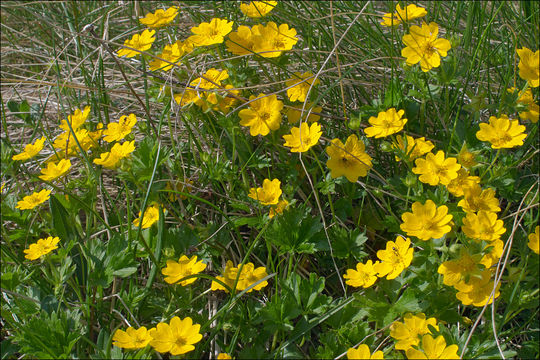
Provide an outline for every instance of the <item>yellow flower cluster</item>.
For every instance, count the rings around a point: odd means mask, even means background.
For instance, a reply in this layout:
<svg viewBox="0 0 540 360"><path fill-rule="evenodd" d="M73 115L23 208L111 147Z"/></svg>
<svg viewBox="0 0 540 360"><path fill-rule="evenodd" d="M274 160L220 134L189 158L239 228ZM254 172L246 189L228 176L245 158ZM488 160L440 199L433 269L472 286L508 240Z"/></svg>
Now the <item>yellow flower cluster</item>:
<svg viewBox="0 0 540 360"><path fill-rule="evenodd" d="M476 136L479 140L490 142L493 149L510 148L523 145L523 141L528 135L524 133L525 129L525 126L519 124L519 120L512 120L508 118L508 116L503 114L498 118L492 115L489 119L489 124L483 123L479 123L480 129L476 134Z"/></svg>
<svg viewBox="0 0 540 360"><path fill-rule="evenodd" d="M355 287L362 287L366 288L372 286L379 277L385 277L389 280L394 279L402 273L404 269L408 267L412 262L414 249L410 247L411 243L409 238L404 239L398 235L395 242L389 240L386 244L386 249L377 251L377 256L380 261L373 262L369 259L365 264L358 263L355 270L350 268L343 276L346 280L346 284Z"/></svg>
<svg viewBox="0 0 540 360"><path fill-rule="evenodd" d="M155 350L161 353L169 353L174 356L184 354L194 350L195 348L194 344L198 343L202 338L199 324L193 324L193 320L189 317L182 319L176 316L167 323L160 322L154 328L148 329L144 326L137 329L129 326L125 331L120 329L116 330L113 336L113 345L130 350L140 349L149 345Z"/></svg>
<svg viewBox="0 0 540 360"><path fill-rule="evenodd" d="M367 121L372 125L364 130L367 137L373 137L378 138L385 137L398 132L402 130L404 126L407 122L407 118L402 118L405 112L404 110L400 110L396 112L396 108L391 108L386 111L380 112L376 118L372 116Z"/></svg>
<svg viewBox="0 0 540 360"><path fill-rule="evenodd" d="M426 319L425 314L421 313L415 315L408 313L403 317L403 322L396 321L390 325L390 336L396 341L395 346L396 349L405 351L408 359L457 359L461 358L457 355L458 345L453 345L447 346L444 337L441 335L434 339L428 325L434 328L438 331L439 327L435 318Z"/></svg>
<svg viewBox="0 0 540 360"><path fill-rule="evenodd" d="M203 75L190 82L189 86L183 93L174 95L175 101L182 106L186 106L193 103L200 107L204 111L210 109L227 113L232 106L236 104L240 91L234 89L233 85L229 84L223 84L222 81L229 78L228 70L220 70L211 68Z"/></svg>
<svg viewBox="0 0 540 360"><path fill-rule="evenodd" d="M124 47L117 52L117 56L129 58L134 57L150 49L153 43L157 39L154 37L156 30L145 30L140 34L136 34L130 39L125 40Z"/></svg>
<svg viewBox="0 0 540 360"><path fill-rule="evenodd" d="M437 24L432 21L429 25L423 22L421 27L415 26L411 26L409 34L404 35L402 41L407 46L401 50L401 55L406 58L406 63L410 66L419 63L423 72L427 72L433 68L439 67L441 62L441 57L446 57L448 51L451 47L450 42L446 39L438 38L439 28Z"/></svg>

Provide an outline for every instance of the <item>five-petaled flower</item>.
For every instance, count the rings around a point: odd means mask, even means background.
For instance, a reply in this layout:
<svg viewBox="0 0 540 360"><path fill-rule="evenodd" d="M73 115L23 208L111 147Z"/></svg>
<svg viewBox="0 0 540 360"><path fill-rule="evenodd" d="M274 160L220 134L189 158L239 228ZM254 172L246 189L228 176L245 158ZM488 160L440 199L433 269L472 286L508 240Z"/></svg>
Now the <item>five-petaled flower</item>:
<svg viewBox="0 0 540 360"><path fill-rule="evenodd" d="M377 251L377 256L382 262L376 262L374 266L378 277L382 277L386 276L387 280L392 280L401 274L405 268L406 268L412 263L414 249L410 247L411 243L409 238L405 239L398 235L395 242L389 240L386 244L386 249Z"/></svg>
<svg viewBox="0 0 540 360"><path fill-rule="evenodd" d="M406 134L403 138L401 135L396 135L396 142L392 147L399 153L405 154L408 159L412 161L421 156L430 152L434 148L434 144L430 141L425 139L425 137L417 138L416 139ZM395 156L396 161L401 161L401 154Z"/></svg>
<svg viewBox="0 0 540 360"><path fill-rule="evenodd" d="M347 359L358 359L375 360L384 359L384 355L382 351L378 350L371 354L369 347L365 344L360 344L357 349L351 348L350 347L347 351Z"/></svg>
<svg viewBox="0 0 540 360"><path fill-rule="evenodd" d="M407 46L401 50L401 55L406 58L406 63L411 66L420 62L420 65L423 72L426 72L433 68L439 67L441 62L440 57L447 57L447 51L452 47L448 40L440 38L440 39L437 38L439 30L438 25L432 21L429 25L424 22L421 27L415 26L411 26L410 33L403 36L403 42Z"/></svg>
<svg viewBox="0 0 540 360"><path fill-rule="evenodd" d="M43 149L46 138L42 137L42 138L38 139L32 144L27 144L24 149L24 151L18 154L14 155L13 154L12 160L20 161L24 161L29 159L35 156L36 155Z"/></svg>
<svg viewBox="0 0 540 360"><path fill-rule="evenodd" d="M480 130L476 132L476 136L479 140L490 142L493 149L507 148L511 148L523 145L524 140L528 135L524 133L525 129L525 125L520 125L518 120L512 120L508 118L508 116L503 114L498 118L492 115L489 119L489 124L483 123L479 123Z"/></svg>
<svg viewBox="0 0 540 360"><path fill-rule="evenodd" d="M400 110L396 112L396 108L391 108L386 111L379 112L377 117L369 117L368 122L372 125L364 130L367 137L373 137L378 138L385 137L398 132L402 130L407 121L403 116L405 112L404 110Z"/></svg>
<svg viewBox="0 0 540 360"><path fill-rule="evenodd" d="M125 115L121 116L117 123L109 123L106 130L103 131L103 135L105 135L104 139L106 142L110 142L122 140L126 136L131 133L133 127L136 123L137 119L135 114L130 114L127 116Z"/></svg>
<svg viewBox="0 0 540 360"><path fill-rule="evenodd" d="M74 131L78 130L84 123L87 119L89 115L91 107L86 105L83 111L77 108L72 115L68 115L68 120L62 120L60 125L60 129L65 130L63 131L70 132L70 127Z"/></svg>
<svg viewBox="0 0 540 360"><path fill-rule="evenodd" d="M278 204L279 198L283 192L280 187L281 183L280 180L276 179L271 180L267 179L264 179L262 187L255 188L251 188L248 196L253 199L259 201L263 205L274 205Z"/></svg>
<svg viewBox="0 0 540 360"><path fill-rule="evenodd" d="M373 285L377 279L377 272L371 259L364 263L357 263L356 270L352 269L348 269L343 276L346 280L346 284L355 287L362 287L367 288Z"/></svg>
<svg viewBox="0 0 540 360"><path fill-rule="evenodd" d="M540 49L533 53L533 51L525 47L517 50L517 52L520 58L519 66L519 76L523 79L528 81L529 86L534 88L539 87L540 83Z"/></svg>
<svg viewBox="0 0 540 360"><path fill-rule="evenodd" d="M310 88L319 84L320 82L318 78L317 80L311 72L306 72L302 74L298 72L295 72L293 77L286 81L286 86L290 87L287 91L287 95L292 103L296 101L304 102Z"/></svg>
<svg viewBox="0 0 540 360"><path fill-rule="evenodd" d="M178 282L182 286L186 286L196 281L195 277L180 281L183 278L191 275L198 274L206 268L206 264L201 260L197 262L197 256L195 255L190 258L183 254L178 261L171 260L167 260L166 267L162 270L162 274L165 275L164 280L169 284L173 284Z"/></svg>
<svg viewBox="0 0 540 360"><path fill-rule="evenodd" d="M53 250L58 248L58 242L61 240L57 237L46 237L48 238L39 239L36 243L30 244L29 248L24 250L25 258L31 260L36 260L42 256L47 254Z"/></svg>
<svg viewBox="0 0 540 360"><path fill-rule="evenodd" d="M241 291L246 289L259 281L259 283L248 290L248 293L254 290L260 290L268 285L268 281L260 281L268 275L265 267L261 267L255 268L253 263L250 262L243 265L242 269L240 270L241 265L235 267L231 260L227 261L223 276L217 276L216 279L226 284L230 288L234 289L234 285L236 282L236 289ZM228 292L227 288L221 284L215 281L212 281L211 286L211 290L221 290Z"/></svg>
<svg viewBox="0 0 540 360"><path fill-rule="evenodd" d="M68 159L62 159L56 164L51 162L47 164L47 167L41 170L42 175L38 177L45 181L51 181L56 179L66 174L71 166L71 161Z"/></svg>
<svg viewBox="0 0 540 360"><path fill-rule="evenodd" d="M282 135L285 141L284 146L291 148L291 152L304 152L308 151L311 147L317 144L319 140L322 135L321 126L316 122L312 123L310 127L306 122L302 122L300 128L293 127L290 134Z"/></svg>
<svg viewBox="0 0 540 360"><path fill-rule="evenodd" d="M27 210L32 209L39 205L48 200L50 196L51 190L44 189L39 192L34 192L33 194L26 196L21 200L17 202L16 208L23 210Z"/></svg>
<svg viewBox="0 0 540 360"><path fill-rule="evenodd" d="M380 24L384 26L390 27L399 25L403 22L407 22L420 17L427 15L427 12L425 8L419 7L414 4L408 4L405 8L401 8L400 4L396 4L396 13L387 13L383 16L383 20Z"/></svg>
<svg viewBox="0 0 540 360"><path fill-rule="evenodd" d="M167 10L159 9L154 13L148 13L144 18L140 18L139 20L141 24L145 25L149 28L159 28L167 25L174 20L178 13L178 7L174 6L167 8Z"/></svg>
<svg viewBox="0 0 540 360"><path fill-rule="evenodd" d="M138 349L146 347L152 339L149 330L144 326L137 329L131 327L127 327L126 331L119 329L116 330L113 336L113 345L118 347L123 348L130 350Z"/></svg>
<svg viewBox="0 0 540 360"><path fill-rule="evenodd" d="M498 240L505 231L503 220L497 219L497 213L480 210L477 214L469 212L463 220L463 225L462 230L469 238L477 240L492 241Z"/></svg>
<svg viewBox="0 0 540 360"><path fill-rule="evenodd" d="M430 318L426 320L425 314L421 313L414 315L408 313L403 317L403 322L396 321L390 325L390 336L396 340L395 349L400 350L406 350L418 345L420 341L419 335L424 335L432 331L428 328L428 324L438 330L439 330L436 318Z"/></svg>
<svg viewBox="0 0 540 360"><path fill-rule="evenodd" d="M151 227L151 226L159 220L159 209L158 205L154 204L154 205L150 206L145 210L142 222L141 228L143 229ZM138 227L140 223L141 217L141 213L139 210L139 217L133 221L133 226Z"/></svg>
<svg viewBox="0 0 540 360"><path fill-rule="evenodd" d="M427 200L425 204L418 202L412 203L412 212L407 212L402 215L403 224L400 225L401 230L405 231L408 236L414 236L422 240L436 239L440 238L451 230L451 226L450 226L453 216L448 213L448 207L444 205L437 207L432 200Z"/></svg>
<svg viewBox="0 0 540 360"><path fill-rule="evenodd" d="M194 46L204 46L223 43L224 39L224 36L231 32L234 22L224 19L214 18L209 22L203 22L197 26L192 28L191 30L195 35L190 36L188 39L189 42L193 43Z"/></svg>
<svg viewBox="0 0 540 360"><path fill-rule="evenodd" d="M152 339L149 344L157 351L161 353L169 352L173 355L179 355L187 353L196 349L193 345L201 340L202 336L200 333L200 324L194 324L191 318L187 317L183 320L176 316L171 319L169 324L165 323L158 323L156 328L148 330Z"/></svg>
<svg viewBox="0 0 540 360"><path fill-rule="evenodd" d="M348 137L344 145L339 139L334 139L331 141L331 145L326 148L326 151L330 157L326 164L328 168L330 168L332 178L336 178L344 175L350 182L356 182L360 176L364 177L372 166L372 159L365 151L365 144L353 134Z"/></svg>
<svg viewBox="0 0 540 360"><path fill-rule="evenodd" d="M95 159L92 161L96 164L101 165L107 168L112 169L118 166L120 160L125 158L129 156L135 149L134 145L134 141L127 141L122 144L118 143L114 144L110 152L106 152L101 154L99 159Z"/></svg>
<svg viewBox="0 0 540 360"><path fill-rule="evenodd" d="M412 348L407 349L406 354L408 359L460 359L457 353L458 349L458 346L454 344L447 347L446 342L443 336L441 335L434 339L431 335L425 334L422 338L422 351Z"/></svg>
<svg viewBox="0 0 540 360"><path fill-rule="evenodd" d="M154 35L156 31L154 30L145 30L140 34L136 34L130 39L125 40L124 46L130 48L123 48L117 51L117 55L120 57L124 56L128 58L134 57L145 51L150 49L155 39Z"/></svg>
<svg viewBox="0 0 540 360"><path fill-rule="evenodd" d="M445 158L444 151L440 150L435 155L432 153L428 153L425 158L420 158L415 160L416 167L412 169L413 173L420 174L419 179L422 182L435 186L439 184L447 185L458 176L458 172L461 167L457 162L457 158Z"/></svg>
<svg viewBox="0 0 540 360"><path fill-rule="evenodd" d="M280 112L283 107L283 102L277 99L276 95L267 96L263 94L259 94L258 96L250 95L250 100L249 109L242 109L238 114L241 119L240 125L249 127L251 136L261 135L265 136L272 130L277 130L280 126L282 117Z"/></svg>
<svg viewBox="0 0 540 360"><path fill-rule="evenodd" d="M265 0L263 1L250 1L248 5L244 3L240 4L240 9L244 15L253 18L257 18L266 16L276 6L278 2L274 1Z"/></svg>

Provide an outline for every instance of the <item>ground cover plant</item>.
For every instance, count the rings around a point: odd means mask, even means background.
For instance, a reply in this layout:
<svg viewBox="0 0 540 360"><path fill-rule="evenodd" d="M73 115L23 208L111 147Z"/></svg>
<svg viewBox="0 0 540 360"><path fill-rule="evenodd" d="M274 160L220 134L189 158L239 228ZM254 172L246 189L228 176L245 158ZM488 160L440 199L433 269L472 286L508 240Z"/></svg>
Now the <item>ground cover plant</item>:
<svg viewBox="0 0 540 360"><path fill-rule="evenodd" d="M539 358L539 228L538 224L539 6L537 2L381 2L377 1L289 2L266 1L240 2L91 1L1 2L1 293L1 358L347 358L351 359L414 358Z"/></svg>

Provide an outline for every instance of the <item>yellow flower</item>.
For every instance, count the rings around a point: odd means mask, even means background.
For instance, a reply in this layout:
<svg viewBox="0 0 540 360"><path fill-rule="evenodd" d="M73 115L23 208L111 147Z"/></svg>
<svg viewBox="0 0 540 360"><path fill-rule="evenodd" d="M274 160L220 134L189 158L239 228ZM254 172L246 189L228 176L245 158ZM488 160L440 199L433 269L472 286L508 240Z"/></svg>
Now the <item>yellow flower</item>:
<svg viewBox="0 0 540 360"><path fill-rule="evenodd" d="M364 131L367 137L373 137L378 138L385 137L392 134L396 133L402 130L404 126L407 122L407 118L402 118L405 112L404 110L399 110L397 113L395 108L390 108L389 110L380 112L376 118L372 116L368 120L372 127L367 127Z"/></svg>
<svg viewBox="0 0 540 360"><path fill-rule="evenodd" d="M310 127L306 122L302 122L300 128L293 127L290 134L282 135L285 141L284 146L291 148L291 152L306 152L310 148L318 143L319 140L322 135L321 126L316 122L312 123Z"/></svg>
<svg viewBox="0 0 540 360"><path fill-rule="evenodd" d="M217 359L220 360L229 360L233 358L228 354L226 353L220 353L219 355L218 353Z"/></svg>
<svg viewBox="0 0 540 360"><path fill-rule="evenodd" d="M311 106L314 104L308 103L302 114L302 107L289 107L287 110L287 116L289 124L296 124L300 119L303 115L304 120L306 116L309 112L311 108L311 112L307 118L307 122L315 122L320 119L320 115L316 115L315 113L322 113L322 106Z"/></svg>
<svg viewBox="0 0 540 360"><path fill-rule="evenodd" d="M395 13L387 13L383 16L383 20L380 24L384 26L390 27L399 25L403 22L407 22L417 18L424 17L427 13L426 8L418 7L414 4L411 4L402 9L400 5L397 4Z"/></svg>
<svg viewBox="0 0 540 360"><path fill-rule="evenodd" d="M470 176L469 172L465 168L461 168L458 172L458 177L450 181L450 182L447 186L447 190L455 196L460 197L464 196L464 191L467 189L472 187L480 182L480 178L476 176Z"/></svg>
<svg viewBox="0 0 540 360"><path fill-rule="evenodd" d="M257 18L266 16L277 4L277 1L270 1L266 0L264 1L250 1L248 5L244 3L240 4L240 9L244 15L253 18Z"/></svg>
<svg viewBox="0 0 540 360"><path fill-rule="evenodd" d="M530 249L537 254L540 254L539 236L540 226L536 226L535 231L535 232L530 234L528 237L529 242L527 244Z"/></svg>
<svg viewBox="0 0 540 360"><path fill-rule="evenodd" d="M117 55L121 57L124 56L128 58L134 57L145 51L150 49L152 45L156 38L154 36L156 30L145 30L140 34L135 34L131 39L125 40L124 45L126 47L133 48L134 50L126 48L118 49Z"/></svg>
<svg viewBox="0 0 540 360"><path fill-rule="evenodd" d="M464 198L458 202L458 206L462 207L465 212L478 212L479 210L483 210L493 212L497 212L501 211L499 204L499 200L495 196L495 190L490 188L483 190L481 188L478 184L473 184L469 187L464 189Z"/></svg>
<svg viewBox="0 0 540 360"><path fill-rule="evenodd" d="M344 175L350 182L356 182L360 176L364 177L372 166L371 158L365 151L365 146L363 142L358 140L357 136L353 134L347 138L345 145L338 139L334 139L331 141L331 145L326 148L326 151L330 157L326 164L328 168L330 168L332 178L336 178Z"/></svg>
<svg viewBox="0 0 540 360"><path fill-rule="evenodd" d="M490 281L491 273L488 269L482 272L482 277L471 277L469 284L472 290L468 291L460 291L456 294L456 298L461 301L465 305L472 305L477 307L481 307L487 304L491 304L494 298L497 298L500 294L499 290L500 286L500 282L497 286L495 290L494 296L491 296L494 286L494 282Z"/></svg>
<svg viewBox="0 0 540 360"><path fill-rule="evenodd" d="M170 320L170 324L164 323L158 323L155 329L150 329L150 335L152 339L149 344L157 351L161 353L169 352L173 355L178 355L187 353L194 350L195 348L194 344L199 342L202 338L199 324L193 324L192 320L189 316L182 320L176 316Z"/></svg>
<svg viewBox="0 0 540 360"><path fill-rule="evenodd" d="M419 336L430 333L429 325L433 327L437 330L439 330L436 318L430 318L426 320L425 314L421 313L414 315L407 313L404 317L402 322L395 321L390 327L390 336L396 340L395 349L398 350L406 350L418 345L420 341Z"/></svg>
<svg viewBox="0 0 540 360"><path fill-rule="evenodd" d="M382 351L377 351L372 354L371 353L369 348L366 344L362 344L358 346L358 349L350 348L347 351L347 359L373 359L371 360L380 359L384 359L384 355Z"/></svg>
<svg viewBox="0 0 540 360"><path fill-rule="evenodd" d="M497 240L487 243L484 247L484 251L489 248L489 251L484 255L480 261L480 264L484 265L486 269L491 267L497 263L501 257L503 253L504 244L502 240Z"/></svg>
<svg viewBox="0 0 540 360"><path fill-rule="evenodd" d="M459 164L463 167L467 169L470 169L474 167L477 163L475 159L476 154L467 150L467 146L465 142L457 157Z"/></svg>
<svg viewBox="0 0 540 360"><path fill-rule="evenodd" d="M216 89L222 85L221 81L229 78L228 70L220 70L212 68L207 70L203 76L197 78L190 82L190 87L185 90L183 94L175 94L174 97L176 102L182 106L188 105L192 102L206 110L208 106L204 100L209 97L214 93L205 90Z"/></svg>
<svg viewBox="0 0 540 360"><path fill-rule="evenodd" d="M411 161L429 152L434 148L434 144L430 141L425 139L425 137L417 138L416 139L408 135L403 136L397 134L396 139L396 144L392 145L394 149L398 149L405 154L406 154L407 158ZM395 157L396 161L401 161L400 157L396 155Z"/></svg>
<svg viewBox="0 0 540 360"><path fill-rule="evenodd" d="M476 214L469 212L463 220L462 230L469 238L477 240L492 241L498 240L502 234L506 232L503 221L498 219L497 218L497 213L481 210Z"/></svg>
<svg viewBox="0 0 540 360"><path fill-rule="evenodd" d="M38 139L32 144L27 144L25 147L23 152L15 155L12 158L12 160L24 161L29 159L35 156L36 155L43 149L46 138L42 137L42 138Z"/></svg>
<svg viewBox="0 0 540 360"><path fill-rule="evenodd" d="M520 91L518 95L517 103L522 104L527 107L527 111L520 112L519 115L521 119L525 120L529 120L534 123L538 122L540 115L540 110L539 105L535 103L531 89L528 88L524 91ZM507 89L508 92L513 94L517 89L514 87Z"/></svg>
<svg viewBox="0 0 540 360"><path fill-rule="evenodd" d="M144 348L149 344L152 339L149 332L146 327L143 326L138 329L132 327L128 327L125 331L118 329L115 332L113 336L113 345L118 347L123 348L130 350Z"/></svg>
<svg viewBox="0 0 540 360"><path fill-rule="evenodd" d="M42 256L47 254L53 250L58 248L58 242L61 240L57 237L49 237L47 238L39 239L36 243L30 244L29 248L24 250L25 258L31 260L36 260Z"/></svg>
<svg viewBox="0 0 540 360"><path fill-rule="evenodd" d="M405 239L398 235L395 242L389 241L386 244L386 249L377 251L377 257L382 261L374 263L374 267L378 277L382 277L386 276L387 280L392 280L401 274L405 268L409 266L412 261L414 249L410 247L411 242L409 238Z"/></svg>
<svg viewBox="0 0 540 360"><path fill-rule="evenodd" d="M377 273L371 260L367 260L366 264L360 263L356 264L356 270L352 269L348 269L343 276L346 280L346 284L355 287L362 287L367 288L373 285L377 279Z"/></svg>
<svg viewBox="0 0 540 360"><path fill-rule="evenodd" d="M134 141L127 141L122 144L118 143L114 144L110 152L106 152L101 154L99 159L94 159L93 162L98 165L101 165L107 168L112 169L116 167L121 159L128 157L130 153L135 150Z"/></svg>
<svg viewBox="0 0 540 360"><path fill-rule="evenodd" d="M166 268L162 269L162 274L166 276L164 279L168 284L172 284L177 282L181 279L188 276L192 275L197 274L204 270L207 266L202 260L197 262L197 256L195 255L190 258L184 255L182 255L179 260L180 261L167 260L166 264L167 264ZM191 278L182 281L178 284L185 286L195 282L196 278Z"/></svg>
<svg viewBox="0 0 540 360"><path fill-rule="evenodd" d="M236 289L241 291L246 289L255 283L259 281L268 275L265 267L254 268L254 263L245 263L239 275L238 273L240 267L234 267L232 261L227 261L226 267L223 273L224 276L217 276L216 279L221 281L228 285L232 289L238 276L238 281ZM211 287L211 291L222 290L228 292L227 288L212 280ZM263 281L249 290L248 293L254 290L260 290L268 285L268 281Z"/></svg>
<svg viewBox="0 0 540 360"><path fill-rule="evenodd" d="M126 136L131 133L133 127L136 123L137 119L135 114L129 114L129 116L124 115L120 117L119 121L116 123L109 123L107 129L103 133L105 142L110 142L122 140Z"/></svg>
<svg viewBox="0 0 540 360"><path fill-rule="evenodd" d="M429 25L423 22L421 28L417 26L411 26L410 33L403 36L403 42L407 46L401 50L401 55L406 58L407 65L411 66L420 62L420 65L423 72L426 72L433 68L440 67L440 57L447 57L447 51L452 47L449 41L445 39L439 39L437 38L439 30L438 25L432 21Z"/></svg>
<svg viewBox="0 0 540 360"><path fill-rule="evenodd" d="M425 159L421 158L415 160L416 167L412 169L413 173L420 174L419 179L422 182L435 186L439 184L447 185L458 176L458 172L461 167L455 158L449 158L445 159L444 152L440 149L435 156L433 153L428 153Z"/></svg>
<svg viewBox="0 0 540 360"><path fill-rule="evenodd" d="M282 199L275 205L270 208L269 213L269 218L273 218L275 216L279 214L282 214L284 210L285 210L289 203L287 200L283 199Z"/></svg>
<svg viewBox="0 0 540 360"><path fill-rule="evenodd" d="M298 42L297 33L294 28L289 29L288 24L282 24L278 27L276 23L270 21L266 26L260 25L254 25L252 29L253 39L253 50L261 56L271 58L280 56L283 51L288 51Z"/></svg>
<svg viewBox="0 0 540 360"><path fill-rule="evenodd" d="M146 208L144 214L141 229L145 229L150 227L159 220L159 209L158 205L153 205L151 206ZM139 217L133 221L133 225L138 228L140 221L141 217L141 213L139 210Z"/></svg>
<svg viewBox="0 0 540 360"><path fill-rule="evenodd" d="M406 353L408 359L460 359L457 353L458 349L459 349L457 345L451 345L447 347L444 337L440 334L435 340L431 335L427 334L422 337L422 347L423 351L418 350L413 348L409 348Z"/></svg>
<svg viewBox="0 0 540 360"><path fill-rule="evenodd" d="M250 96L250 101L255 100L249 103L249 109L242 109L239 113L239 117L241 118L240 125L250 127L250 135L253 136L261 135L265 136L272 130L276 130L280 127L281 119L281 111L284 103L277 99L277 95L266 96L263 94L259 94L256 98L254 95Z"/></svg>
<svg viewBox="0 0 540 360"><path fill-rule="evenodd" d="M405 231L408 236L414 236L422 240L436 239L440 238L452 230L450 226L453 216L448 213L448 207L444 205L437 207L432 200L427 200L424 205L419 202L412 203L412 212L407 212L402 215L402 219L404 223L400 225L401 230Z"/></svg>
<svg viewBox="0 0 540 360"><path fill-rule="evenodd" d="M269 179L264 179L262 187L255 188L251 188L248 196L253 199L259 201L263 205L274 205L278 204L278 200L282 193L280 186L281 182L277 179L273 179L271 182Z"/></svg>
<svg viewBox="0 0 540 360"><path fill-rule="evenodd" d="M232 53L236 55L248 55L254 53L253 48L254 44L252 30L248 26L242 25L237 28L236 32L231 32L228 37L229 38L226 42L227 50Z"/></svg>
<svg viewBox="0 0 540 360"><path fill-rule="evenodd" d="M219 44L223 42L226 35L232 31L233 21L229 21L225 19L214 18L209 22L204 22L193 28L191 30L195 35L190 36L188 40L196 46L205 46L215 44Z"/></svg>
<svg viewBox="0 0 540 360"><path fill-rule="evenodd" d="M147 26L149 28L159 28L165 26L174 20L178 13L178 7L173 6L166 9L168 10L159 9L154 13L149 13L143 18L139 19L140 23Z"/></svg>
<svg viewBox="0 0 540 360"><path fill-rule="evenodd" d="M302 74L295 72L293 77L286 81L286 87L292 87L287 90L287 94L291 102L299 101L304 102L311 86L316 86L320 83L319 79L315 79L313 74L310 72L306 72Z"/></svg>
<svg viewBox="0 0 540 360"><path fill-rule="evenodd" d="M533 53L530 49L525 47L521 49L517 49L517 52L520 58L519 66L519 76L523 79L528 81L529 86L534 88L540 86L540 54L539 50Z"/></svg>
<svg viewBox="0 0 540 360"><path fill-rule="evenodd" d="M41 170L42 175L38 177L45 181L51 181L56 179L66 174L71 166L71 161L68 159L62 159L56 164L52 163L48 163L47 167Z"/></svg>
<svg viewBox="0 0 540 360"><path fill-rule="evenodd" d="M22 200L17 202L16 208L23 210L27 210L32 209L39 205L48 200L50 196L51 190L44 189L39 192L35 192L29 196L25 196Z"/></svg>
<svg viewBox="0 0 540 360"><path fill-rule="evenodd" d="M95 140L90 136L91 134L88 130L84 129L77 129L73 135L71 131L66 131L62 133L57 137L53 143L53 147L56 149L59 149L66 152L65 156L73 155L79 152L79 148L76 141L78 141L83 151L87 151L88 150L95 145Z"/></svg>
<svg viewBox="0 0 540 360"><path fill-rule="evenodd" d="M494 116L490 116L489 124L483 123L479 123L480 130L476 132L476 136L479 140L490 142L493 149L510 148L523 145L523 140L528 136L524 132L525 130L525 126L519 124L519 120L510 120L507 115L501 115L500 119Z"/></svg>
<svg viewBox="0 0 540 360"><path fill-rule="evenodd" d="M190 52L193 48L191 43L187 41L184 42L178 41L174 43L166 45L163 50L161 54L157 55L160 59L156 58L150 62L149 66L151 71L161 70L166 71L170 70L174 65L180 63L179 59L186 54Z"/></svg>
<svg viewBox="0 0 540 360"><path fill-rule="evenodd" d="M64 120L61 121L61 125L59 126L63 131L69 132L70 130L68 123L69 123L74 131L75 131L81 127L87 119L91 110L90 106L85 106L84 110L76 109L73 114L68 116L68 121Z"/></svg>
<svg viewBox="0 0 540 360"><path fill-rule="evenodd" d="M211 108L216 111L220 111L227 114L232 107L238 102L238 97L241 93L241 91L237 89L234 89L234 86L228 83L225 87L225 91L219 93L219 98L216 92L213 92L208 95L206 99L209 103L215 105Z"/></svg>
<svg viewBox="0 0 540 360"><path fill-rule="evenodd" d="M470 255L466 250L462 250L461 253L460 258L443 262L438 268L437 272L443 276L443 284L450 286L455 286L462 282L469 279L472 276L477 276L481 274L482 270L478 265L481 260L481 255L479 254Z"/></svg>

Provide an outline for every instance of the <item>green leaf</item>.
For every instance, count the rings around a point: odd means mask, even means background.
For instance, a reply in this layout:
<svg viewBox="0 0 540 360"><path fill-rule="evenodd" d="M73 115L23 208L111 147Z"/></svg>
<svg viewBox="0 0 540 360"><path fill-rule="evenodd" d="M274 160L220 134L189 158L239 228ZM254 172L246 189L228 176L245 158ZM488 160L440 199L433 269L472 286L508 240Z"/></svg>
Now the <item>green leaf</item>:
<svg viewBox="0 0 540 360"><path fill-rule="evenodd" d="M55 194L49 198L50 208L52 216L52 226L55 231L55 234L63 241L67 241L73 238L76 238L76 231L72 225L73 223L71 217L60 201L56 197L60 195Z"/></svg>
<svg viewBox="0 0 540 360"><path fill-rule="evenodd" d="M290 208L275 220L265 233L265 239L278 247L281 253L291 252L292 253L312 253L321 247L317 244L325 238L321 232L322 224L317 218L310 215L308 209L304 205L294 208Z"/></svg>

